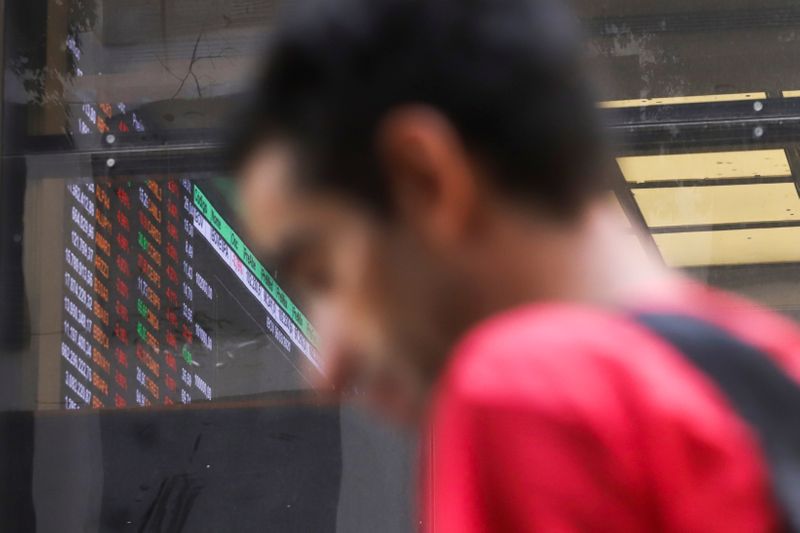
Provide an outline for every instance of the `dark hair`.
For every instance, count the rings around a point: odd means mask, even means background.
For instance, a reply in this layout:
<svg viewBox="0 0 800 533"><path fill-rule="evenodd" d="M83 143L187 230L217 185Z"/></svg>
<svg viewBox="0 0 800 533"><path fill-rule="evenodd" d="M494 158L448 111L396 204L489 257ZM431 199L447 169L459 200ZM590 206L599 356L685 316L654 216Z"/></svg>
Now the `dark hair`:
<svg viewBox="0 0 800 533"><path fill-rule="evenodd" d="M265 74L255 93L255 105L248 110L249 124L236 147L240 160L259 144L273 137L289 140L298 150L303 173L312 183L354 196L381 210L388 206L386 187L373 146L376 129L389 110L411 102L435 107L451 121L469 150L490 169L493 185L516 198L531 199L561 214L573 213L587 198L602 188L597 166L602 150L593 101L582 63L582 38L565 6L554 0L332 0L304 3L276 28L267 57Z"/></svg>

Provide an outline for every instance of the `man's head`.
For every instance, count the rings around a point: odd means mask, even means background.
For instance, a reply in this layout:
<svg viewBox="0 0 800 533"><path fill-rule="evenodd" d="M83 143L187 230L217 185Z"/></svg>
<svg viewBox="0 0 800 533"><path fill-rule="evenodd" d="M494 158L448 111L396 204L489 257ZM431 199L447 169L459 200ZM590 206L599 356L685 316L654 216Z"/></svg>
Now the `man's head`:
<svg viewBox="0 0 800 533"><path fill-rule="evenodd" d="M448 347L469 325L496 310L537 295L516 290L512 276L503 277L521 247L531 252L530 239L537 239L541 252L525 253L525 274L547 294L560 244L582 221L587 209L603 190L602 151L591 97L581 64L581 41L569 14L555 0L329 0L305 6L276 30L243 142L237 143L243 201L252 239L283 258L281 276L288 276L308 298L308 309L330 351L332 378L393 370L393 374L431 380L441 368Z"/></svg>

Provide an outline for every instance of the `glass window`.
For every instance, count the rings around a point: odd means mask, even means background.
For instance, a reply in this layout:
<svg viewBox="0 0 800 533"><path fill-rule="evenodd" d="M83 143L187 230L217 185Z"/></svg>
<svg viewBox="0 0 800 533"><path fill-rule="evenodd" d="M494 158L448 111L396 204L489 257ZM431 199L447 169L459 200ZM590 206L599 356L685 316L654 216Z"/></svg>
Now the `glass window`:
<svg viewBox="0 0 800 533"><path fill-rule="evenodd" d="M0 498L0 529L19 531L408 531L411 526L409 489L414 454L408 439L349 408L327 405L312 391L306 377L318 367L317 338L298 301L284 291L280 272L250 249L240 229L231 181L223 176L221 144L274 17L273 3L242 0L202 1L37 0L5 3L2 170L0 178L0 442L0 456L9 464Z"/></svg>
<svg viewBox="0 0 800 533"><path fill-rule="evenodd" d="M318 366L315 330L273 264L250 249L238 222L236 200L225 173L221 148L274 19L277 3L270 0L29 0L1 2L4 64L0 182L0 462L0 531L367 531L410 531L415 454L413 440L348 407L324 405L304 378ZM679 0L652 2L578 0L575 7L586 28L587 45L616 162L614 196L644 251L709 283L747 295L792 317L800 318L800 199L794 170L800 167L796 141L800 111L800 70L794 68L800 47L800 6L774 0Z"/></svg>
<svg viewBox="0 0 800 533"><path fill-rule="evenodd" d="M794 317L800 317L800 294L797 289L800 201L795 174L799 162L795 142L800 80L792 65L800 47L795 30L799 7L785 2L718 1L714 0L640 3L612 0L608 2L577 2L578 11L586 27L591 63L597 75L601 111L610 125L617 164L616 193L631 222L646 229L644 246L660 256L667 264L683 268L703 281L746 295Z"/></svg>

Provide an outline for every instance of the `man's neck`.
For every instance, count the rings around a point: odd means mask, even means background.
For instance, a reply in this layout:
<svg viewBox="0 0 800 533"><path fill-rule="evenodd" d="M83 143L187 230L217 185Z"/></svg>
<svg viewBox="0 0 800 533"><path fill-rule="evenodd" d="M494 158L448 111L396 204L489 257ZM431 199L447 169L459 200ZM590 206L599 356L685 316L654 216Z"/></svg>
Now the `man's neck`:
<svg viewBox="0 0 800 533"><path fill-rule="evenodd" d="M464 268L451 290L453 307L440 331L447 332L434 344L423 373L432 382L439 374L454 341L478 323L496 314L521 305L548 301L569 302L613 308L624 307L655 288L669 285L677 276L650 255L633 231L618 219L615 211L601 205L586 212L584 217L573 223L531 220L526 214L516 215L509 210L502 211L490 221L483 222L483 233L476 239L477 245L465 256L458 257L455 262Z"/></svg>
<svg viewBox="0 0 800 533"><path fill-rule="evenodd" d="M493 282L482 284L488 288L484 297L488 310L500 310L531 301L553 300L578 302L607 306L617 306L636 298L636 294L667 281L676 276L655 257L656 253L606 205L602 204L591 207L579 220L570 223L539 221L528 223L510 215L498 224L496 233L488 244L496 250L489 253L498 259L483 272Z"/></svg>

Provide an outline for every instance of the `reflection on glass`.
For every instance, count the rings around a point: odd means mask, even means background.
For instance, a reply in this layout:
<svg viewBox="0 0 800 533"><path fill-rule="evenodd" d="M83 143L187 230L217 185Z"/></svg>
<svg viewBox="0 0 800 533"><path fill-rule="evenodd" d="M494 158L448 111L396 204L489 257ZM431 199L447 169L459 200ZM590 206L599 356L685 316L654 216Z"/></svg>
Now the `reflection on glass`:
<svg viewBox="0 0 800 533"><path fill-rule="evenodd" d="M252 253L238 227L230 183L213 177L222 175L220 145L234 121L228 119L247 83L275 11L273 3L247 0L144 2L121 0L37 0L5 3L2 171L0 180L0 456L6 470L0 488L0 531L409 531L410 522L409 480L413 474L409 440L348 407L325 404L309 387L307 377L318 373L317 336L304 313L282 288L279 273Z"/></svg>

